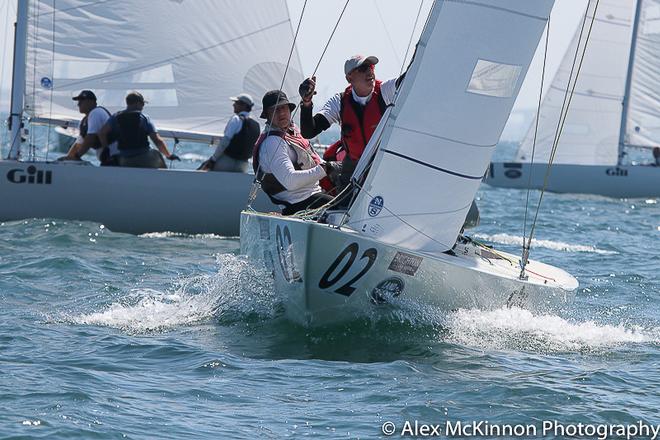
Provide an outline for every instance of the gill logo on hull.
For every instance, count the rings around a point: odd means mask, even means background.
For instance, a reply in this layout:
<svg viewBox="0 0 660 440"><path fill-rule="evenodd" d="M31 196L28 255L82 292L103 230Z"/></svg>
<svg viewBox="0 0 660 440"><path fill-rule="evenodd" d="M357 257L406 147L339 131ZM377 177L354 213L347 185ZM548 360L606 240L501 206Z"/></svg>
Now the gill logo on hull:
<svg viewBox="0 0 660 440"><path fill-rule="evenodd" d="M628 174L628 170L617 167L614 167L616 168L608 168L606 171L606 175L611 176L627 176Z"/></svg>
<svg viewBox="0 0 660 440"><path fill-rule="evenodd" d="M19 184L25 183L30 184L44 184L48 185L52 183L52 171L48 171L38 170L35 166L31 165L26 170L20 169L13 169L7 172L7 180L12 183Z"/></svg>

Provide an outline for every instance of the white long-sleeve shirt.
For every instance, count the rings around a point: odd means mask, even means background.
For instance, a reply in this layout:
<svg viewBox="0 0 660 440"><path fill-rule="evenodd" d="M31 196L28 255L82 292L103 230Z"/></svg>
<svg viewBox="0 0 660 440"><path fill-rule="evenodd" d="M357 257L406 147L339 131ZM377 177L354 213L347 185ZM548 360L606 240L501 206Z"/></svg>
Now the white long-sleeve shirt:
<svg viewBox="0 0 660 440"><path fill-rule="evenodd" d="M318 181L322 178L326 176L324 169L320 164L315 167L307 170L295 170L293 163L297 158L296 152L279 136L271 135L266 138L260 146L259 159L260 170L266 173L270 173L287 189L277 194L275 198L290 203L296 203L304 200L321 191Z"/></svg>

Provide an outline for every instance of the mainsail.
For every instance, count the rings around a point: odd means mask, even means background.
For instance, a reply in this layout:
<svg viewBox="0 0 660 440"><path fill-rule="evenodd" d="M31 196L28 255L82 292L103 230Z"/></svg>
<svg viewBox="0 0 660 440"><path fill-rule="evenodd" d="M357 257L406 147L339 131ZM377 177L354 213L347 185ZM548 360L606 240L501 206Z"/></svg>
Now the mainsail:
<svg viewBox="0 0 660 440"><path fill-rule="evenodd" d="M265 91L280 87L293 41L293 32L285 0L261 1L202 0L188 1L175 0L154 2L129 0L97 1L77 0L42 0L30 2L29 19L25 103L27 113L38 119L81 119L72 99L81 89L94 89L100 104L111 110L124 108L124 95L131 89L139 90L149 102L145 111L153 118L158 127L184 132L220 134L231 115L228 98L242 92L251 93L259 107L261 97ZM294 51L287 73L284 88L289 93L295 92L302 77L299 55Z"/></svg>
<svg viewBox="0 0 660 440"><path fill-rule="evenodd" d="M578 28L550 88L545 95L540 111L534 161L547 163L552 148L566 90L572 91L575 80L568 81L572 66L580 62L579 55L588 44L554 160L556 164L616 165L620 158L620 148L627 145L650 146L660 142L660 34L660 2L656 0L644 0L639 5L639 23L634 33L635 3L629 0L602 0L598 3L590 1L587 7L586 18L587 24L594 16L593 10L597 6L594 24L587 43L587 31L581 34ZM517 154L517 161L531 162L536 125L534 120ZM630 95L625 100L627 80L630 85ZM622 117L622 112L627 109L627 114ZM574 58L578 48L578 59ZM635 51L630 50L634 43ZM629 62L632 51L633 59Z"/></svg>
<svg viewBox="0 0 660 440"><path fill-rule="evenodd" d="M420 40L414 61L402 85L395 106L381 122L382 136L371 141L379 144L371 169L354 204L349 211L348 226L382 242L422 252L443 252L453 247L518 93L548 18L553 1L503 0L447 0L436 3Z"/></svg>

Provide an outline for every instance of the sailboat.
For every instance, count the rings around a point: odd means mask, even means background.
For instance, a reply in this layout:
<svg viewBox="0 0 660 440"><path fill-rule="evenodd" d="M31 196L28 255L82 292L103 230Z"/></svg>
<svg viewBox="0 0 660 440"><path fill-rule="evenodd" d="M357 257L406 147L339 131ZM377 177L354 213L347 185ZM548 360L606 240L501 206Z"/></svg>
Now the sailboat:
<svg viewBox="0 0 660 440"><path fill-rule="evenodd" d="M638 163L635 156L652 159L651 149L660 145L660 0L609 0L600 2L595 12L595 21L588 43L578 29L554 79L542 102L538 117L538 132L535 119L521 144L514 162L493 162L484 182L495 187L541 189L544 184L547 163L550 156L566 90L574 89L571 106L568 111L546 190L561 193L582 193L616 197L660 197L660 167ZM576 83L571 77L576 51L587 44L581 71ZM594 16L595 1L587 6L587 21Z"/></svg>
<svg viewBox="0 0 660 440"><path fill-rule="evenodd" d="M171 139L216 145L231 114L229 97L245 91L256 98L280 83L286 70L285 90L295 91L302 78L300 61L296 49L291 52L293 32L285 0L229 2L209 0L159 2L156 8L149 2L117 0L108 3L77 0L22 1L17 1L17 14L12 89L10 146L8 152L0 162L0 222L35 217L95 221L114 231L137 233L164 231L188 233L212 233L228 236L238 236L240 211L244 208L254 176L248 174L170 169L165 170L104 167L49 161L25 151L26 129L36 124L76 127L81 118L71 98L84 88L93 90L102 106L113 112L124 108L124 96L132 89L142 92L148 102L145 112L150 115L161 135ZM267 197L260 195L255 203L263 210L275 209Z"/></svg>
<svg viewBox="0 0 660 440"><path fill-rule="evenodd" d="M403 300L450 310L463 307L493 308L508 305L535 308L562 301L579 283L562 269L531 260L522 274L517 257L482 245L460 234L461 229L483 175L516 98L553 5L553 0L461 1L435 1L433 6L418 44L417 52L392 106L386 111L353 174L353 186L358 189L348 210L323 209L289 217L246 209L241 215L241 252L256 262L261 262L273 273L275 288L283 297L287 318L304 326L332 324L364 316Z"/></svg>

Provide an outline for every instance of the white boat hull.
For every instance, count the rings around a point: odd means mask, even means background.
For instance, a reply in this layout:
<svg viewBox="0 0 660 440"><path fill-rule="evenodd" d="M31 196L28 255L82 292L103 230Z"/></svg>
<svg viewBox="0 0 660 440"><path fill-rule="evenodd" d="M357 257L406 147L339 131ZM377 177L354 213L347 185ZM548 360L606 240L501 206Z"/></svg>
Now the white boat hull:
<svg viewBox="0 0 660 440"><path fill-rule="evenodd" d="M148 169L94 166L68 163L33 163L10 161L0 161L0 222L33 218L48 218L97 222L114 231L138 234L142 233L166 231L196 234L201 233L212 233L225 236L237 236L239 232L240 212L246 205L254 176L248 174L183 170ZM265 211L278 210L261 191L252 206Z"/></svg>
<svg viewBox="0 0 660 440"><path fill-rule="evenodd" d="M556 164L552 166L547 191L559 193L575 193L592 194L620 198L660 197L660 167L639 165L603 166ZM492 162L484 182L495 187L525 189L529 187L533 189L542 189L547 167L544 163L533 164L513 162ZM529 184L530 172L532 177Z"/></svg>
<svg viewBox="0 0 660 440"><path fill-rule="evenodd" d="M334 228L330 225L273 215L246 211L241 214L241 251L253 260L263 261L268 269L272 270L276 289L283 297L287 317L294 322L307 326L326 325L371 315L403 301L448 310L463 308L479 308L488 309L514 305L534 309L546 309L566 300L566 292L577 288L577 280L562 270L537 262L528 264L529 277L527 281L520 280L517 258L473 245L457 246L457 253L431 256L396 248L364 237L350 230ZM504 255L509 259L500 258L497 254Z"/></svg>

